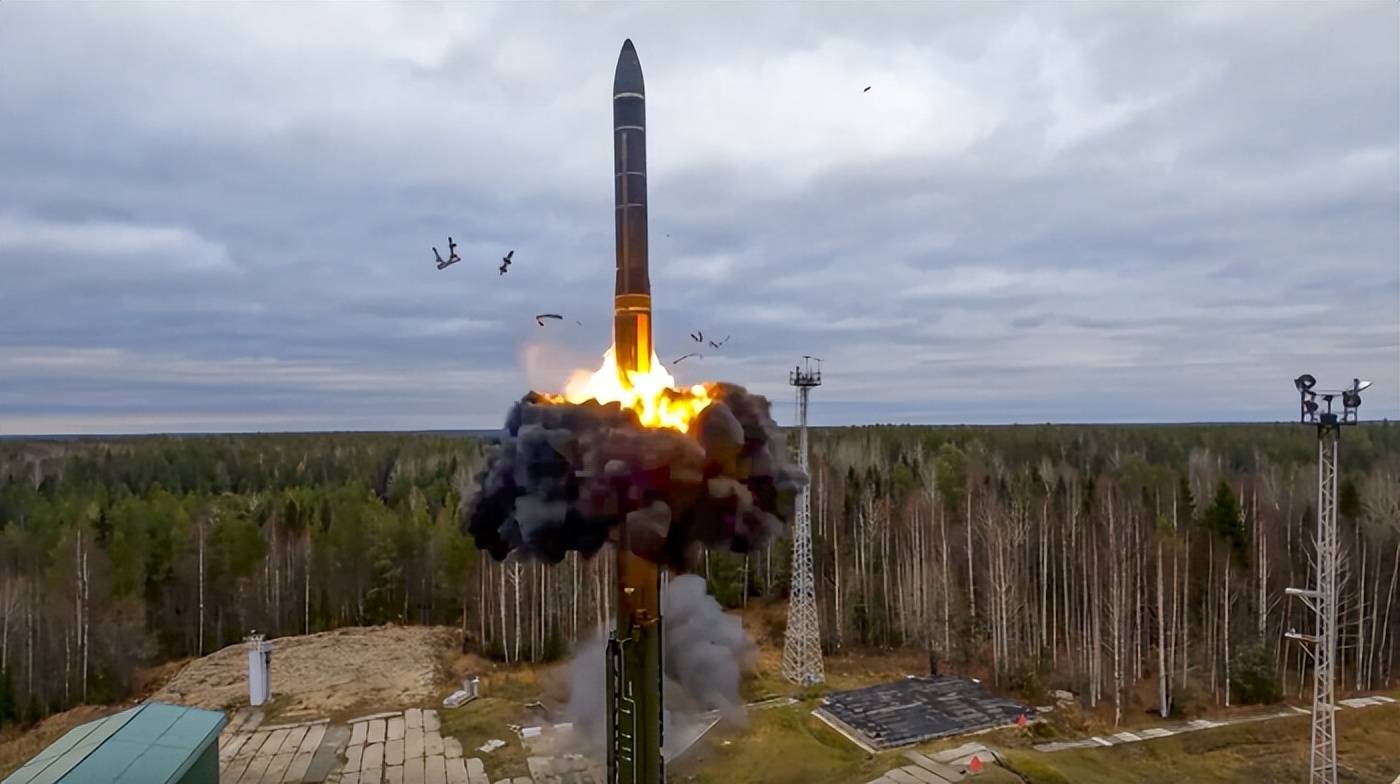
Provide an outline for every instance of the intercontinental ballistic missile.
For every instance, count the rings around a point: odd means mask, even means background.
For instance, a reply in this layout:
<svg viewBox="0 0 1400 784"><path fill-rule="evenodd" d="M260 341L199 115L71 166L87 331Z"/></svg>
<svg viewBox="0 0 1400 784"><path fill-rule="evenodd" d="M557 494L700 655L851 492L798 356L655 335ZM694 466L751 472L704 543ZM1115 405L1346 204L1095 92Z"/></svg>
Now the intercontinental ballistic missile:
<svg viewBox="0 0 1400 784"><path fill-rule="evenodd" d="M607 647L607 710L608 728L607 773L609 784L660 784L664 783L662 683L662 628L660 608L661 569L654 563L632 552L628 522L623 522L616 547L618 589L616 623ZM648 261L645 105L644 84L638 55L630 39L625 41L617 61L613 88L616 267L613 346L621 384L630 386L628 372L650 372L652 356L651 303Z"/></svg>

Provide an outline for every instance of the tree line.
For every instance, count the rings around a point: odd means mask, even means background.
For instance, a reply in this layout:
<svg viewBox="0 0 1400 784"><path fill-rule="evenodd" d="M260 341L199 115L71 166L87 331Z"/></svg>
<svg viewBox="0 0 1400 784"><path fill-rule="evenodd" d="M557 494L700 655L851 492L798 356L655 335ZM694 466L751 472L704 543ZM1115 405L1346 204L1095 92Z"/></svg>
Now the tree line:
<svg viewBox="0 0 1400 784"><path fill-rule="evenodd" d="M1011 690L1070 689L1121 717L1147 683L1163 716L1218 704L1306 695L1309 681L1303 650L1281 640L1284 631L1312 629L1304 608L1282 591L1307 584L1316 510L1316 443L1309 428L1278 425L1047 427L870 427L815 430L811 449L814 556L825 649L917 646L938 666L985 674ZM461 518L487 445L474 439L434 434L320 434L0 441L0 721L30 720L81 702L106 702L128 694L142 666L214 651L255 631L275 636L378 623L459 624L466 647L507 662L552 660L607 621L611 612L611 559L570 556L557 565L484 558L462 533ZM1374 422L1345 431L1340 521L1344 548L1342 689L1365 690L1393 683L1400 571L1400 426ZM785 598L790 541L781 539L763 551L744 555L700 553L692 566L722 603L733 608Z"/></svg>
<svg viewBox="0 0 1400 784"><path fill-rule="evenodd" d="M1316 438L1312 429L1294 425L946 428L866 428L819 432L813 440L813 523L826 647L919 645L941 660L967 668L982 664L1001 685L1033 692L1051 684L1078 692L1088 704L1110 703L1116 722L1132 704L1135 685L1153 683L1153 708L1165 716L1198 708L1203 703L1264 702L1309 691L1310 673L1303 648L1283 641L1284 632L1314 630L1306 607L1284 596L1285 587L1310 585L1317 498ZM1343 436L1339 520L1343 549L1341 690L1364 690L1391 686L1394 677L1400 569L1400 428L1388 422L1349 428Z"/></svg>
<svg viewBox="0 0 1400 784"><path fill-rule="evenodd" d="M396 623L460 623L470 599L475 551L456 525L456 511L481 459L483 445L467 439L430 435L302 435L126 438L112 440L0 441L0 720L33 720L75 704L113 701L130 693L137 670L149 664L209 653L257 631L271 636L308 633L349 625Z"/></svg>

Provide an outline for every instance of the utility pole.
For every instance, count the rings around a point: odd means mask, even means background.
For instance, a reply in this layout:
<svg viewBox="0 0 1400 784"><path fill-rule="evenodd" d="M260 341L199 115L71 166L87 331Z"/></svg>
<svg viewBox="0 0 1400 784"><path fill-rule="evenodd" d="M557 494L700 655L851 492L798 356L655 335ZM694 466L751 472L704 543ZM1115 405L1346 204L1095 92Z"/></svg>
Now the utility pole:
<svg viewBox="0 0 1400 784"><path fill-rule="evenodd" d="M1318 520L1315 547L1315 582L1313 588L1287 588L1286 593L1301 599L1315 614L1315 633L1310 635L1290 629L1285 637L1301 642L1311 655L1314 663L1314 694L1312 712L1309 784L1337 784L1335 704L1335 664L1337 655L1338 559L1337 511L1338 455L1341 426L1356 424L1361 392L1371 384L1354 378L1351 388L1331 391L1314 389L1317 380L1305 373L1294 381L1300 395L1300 423L1315 426L1318 440ZM1334 411L1334 402L1341 399L1342 410Z"/></svg>
<svg viewBox="0 0 1400 784"><path fill-rule="evenodd" d="M816 605L812 556L810 513L810 480L803 488L797 499L792 533L793 545L789 607L781 674L788 680L804 687L824 682L824 674L820 642L819 618ZM821 359L804 355L804 363L790 372L789 383L796 388L799 426L799 463L805 473L808 469L808 434L807 429L809 392L821 384Z"/></svg>

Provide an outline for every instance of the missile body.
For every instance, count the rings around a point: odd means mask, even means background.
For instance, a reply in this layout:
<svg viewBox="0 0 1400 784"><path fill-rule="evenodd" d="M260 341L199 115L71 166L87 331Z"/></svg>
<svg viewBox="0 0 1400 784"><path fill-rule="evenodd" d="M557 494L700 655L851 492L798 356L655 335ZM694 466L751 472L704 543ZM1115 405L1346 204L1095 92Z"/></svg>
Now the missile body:
<svg viewBox="0 0 1400 784"><path fill-rule="evenodd" d="M660 610L660 567L630 551L629 521L624 520L616 539L617 617L607 648L607 717L608 725L607 774L609 784L663 784L662 625ZM613 89L616 247L616 275L614 309L614 352L622 384L629 387L628 372L649 372L651 364L651 301L648 269L645 110L643 75L631 40L624 42L617 64Z"/></svg>
<svg viewBox="0 0 1400 784"><path fill-rule="evenodd" d="M629 39L623 46L616 68L613 93L616 248L616 272L614 314L614 345L618 367L625 385L628 371L648 372L652 353L651 334L651 302L648 266L646 146L644 82L638 56Z"/></svg>

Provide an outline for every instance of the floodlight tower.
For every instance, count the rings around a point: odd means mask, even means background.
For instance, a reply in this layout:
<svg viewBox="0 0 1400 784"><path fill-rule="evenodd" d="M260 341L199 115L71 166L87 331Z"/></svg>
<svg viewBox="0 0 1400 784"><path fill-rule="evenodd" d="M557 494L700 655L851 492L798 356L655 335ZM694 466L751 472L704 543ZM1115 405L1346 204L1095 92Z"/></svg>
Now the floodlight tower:
<svg viewBox="0 0 1400 784"><path fill-rule="evenodd" d="M1300 395L1300 423L1315 425L1318 439L1318 520L1315 547L1315 583L1313 588L1287 588L1287 595L1299 597L1315 613L1315 635L1303 634L1290 629L1285 636L1303 643L1314 661L1314 696L1312 712L1310 767L1310 784L1336 784L1337 778L1334 682L1338 632L1337 625L1338 538L1336 525L1338 473L1338 449L1342 425L1356 424L1361 391L1370 386L1370 382L1354 379L1351 387L1343 390L1315 390L1316 379L1308 373L1294 380ZM1334 401L1341 398L1341 412L1333 410Z"/></svg>
<svg viewBox="0 0 1400 784"><path fill-rule="evenodd" d="M812 556L810 514L810 480L803 488L796 501L793 530L790 599L781 674L788 680L805 687L824 682L824 674L820 642L819 619L816 605ZM805 473L808 468L808 434L807 429L809 392L822 383L820 358L804 356L802 364L789 373L789 383L796 388L799 428L799 463Z"/></svg>

